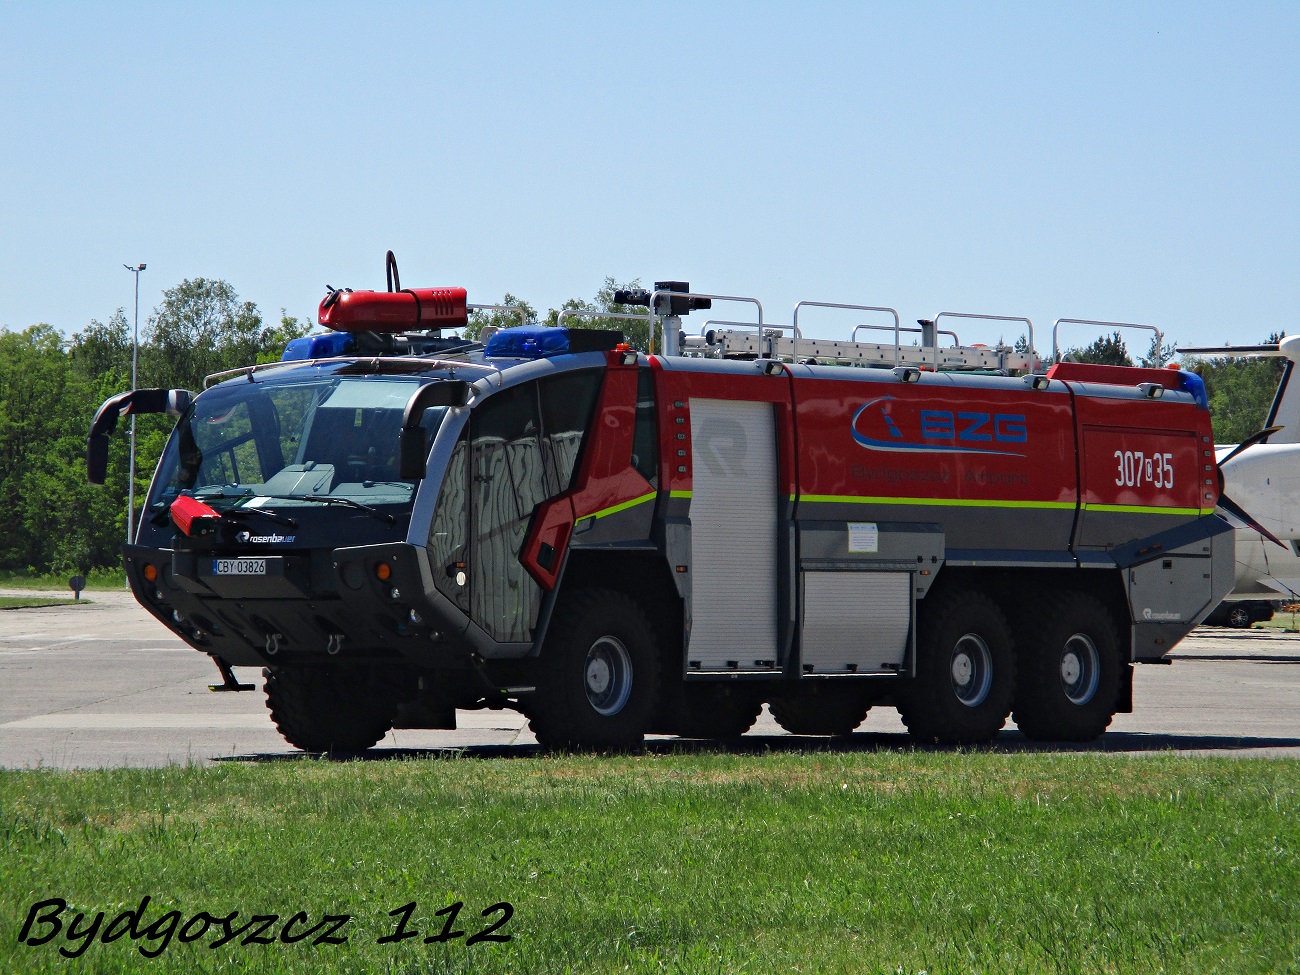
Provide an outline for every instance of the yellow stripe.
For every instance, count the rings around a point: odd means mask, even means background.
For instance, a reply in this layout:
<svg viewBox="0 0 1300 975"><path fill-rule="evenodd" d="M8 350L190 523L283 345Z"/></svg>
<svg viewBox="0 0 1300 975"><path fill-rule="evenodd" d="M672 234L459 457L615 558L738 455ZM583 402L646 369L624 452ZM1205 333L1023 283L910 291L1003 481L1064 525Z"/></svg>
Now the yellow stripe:
<svg viewBox="0 0 1300 975"><path fill-rule="evenodd" d="M1011 501L976 499L959 499L865 496L820 495L791 496L791 500L825 503L853 503L891 505L1021 508L1072 510L1076 506L1074 502L1021 501Z"/></svg>
<svg viewBox="0 0 1300 975"><path fill-rule="evenodd" d="M644 495L597 511L580 517L576 520L584 520L590 518L597 519L629 509L655 498L656 492L650 492Z"/></svg>
<svg viewBox="0 0 1300 975"><path fill-rule="evenodd" d="M1084 504L1084 508L1089 511L1120 513L1155 514L1161 514L1187 516L1198 516L1204 513L1201 509L1191 508L1098 504Z"/></svg>
<svg viewBox="0 0 1300 975"><path fill-rule="evenodd" d="M854 503L867 504L1001 508L1024 509L1073 510L1076 506L1076 502L1022 501L975 499L963 499L829 495L791 495L789 500L819 503ZM1214 509L1125 505L1083 504L1085 510L1101 512L1172 515L1190 517L1212 514Z"/></svg>
<svg viewBox="0 0 1300 975"><path fill-rule="evenodd" d="M692 496L692 490L671 490L669 493L670 498L681 498L690 499Z"/></svg>

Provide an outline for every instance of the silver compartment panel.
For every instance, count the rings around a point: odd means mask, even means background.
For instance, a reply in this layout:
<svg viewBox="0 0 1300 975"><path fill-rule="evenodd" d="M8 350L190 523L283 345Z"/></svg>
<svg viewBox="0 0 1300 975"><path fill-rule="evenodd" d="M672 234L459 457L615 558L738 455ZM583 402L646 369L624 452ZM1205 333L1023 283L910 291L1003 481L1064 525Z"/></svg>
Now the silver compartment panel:
<svg viewBox="0 0 1300 975"><path fill-rule="evenodd" d="M690 400L693 479L690 510L692 574L691 595L691 626L687 655L689 671L770 671L777 656L777 481L774 410L771 404L701 399Z"/></svg>
<svg viewBox="0 0 1300 975"><path fill-rule="evenodd" d="M902 667L908 646L912 615L911 578L908 572L835 572L807 571L802 573L803 603L801 638L801 663L804 674L833 675L856 674L896 674Z"/></svg>

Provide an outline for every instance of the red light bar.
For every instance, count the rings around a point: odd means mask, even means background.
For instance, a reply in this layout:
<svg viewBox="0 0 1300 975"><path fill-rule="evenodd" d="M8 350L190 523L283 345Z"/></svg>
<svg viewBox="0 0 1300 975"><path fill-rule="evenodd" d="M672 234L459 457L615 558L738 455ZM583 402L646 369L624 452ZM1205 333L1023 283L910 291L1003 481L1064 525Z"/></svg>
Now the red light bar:
<svg viewBox="0 0 1300 975"><path fill-rule="evenodd" d="M182 495L173 502L169 509L170 516L181 532L187 536L210 534L215 528L215 524L220 518L219 512L204 503L186 495Z"/></svg>
<svg viewBox="0 0 1300 975"><path fill-rule="evenodd" d="M321 301L318 314L318 323L337 331L364 331L397 332L420 329L464 327L468 317L466 289L453 287L438 288L408 289L390 292L362 291L334 291Z"/></svg>

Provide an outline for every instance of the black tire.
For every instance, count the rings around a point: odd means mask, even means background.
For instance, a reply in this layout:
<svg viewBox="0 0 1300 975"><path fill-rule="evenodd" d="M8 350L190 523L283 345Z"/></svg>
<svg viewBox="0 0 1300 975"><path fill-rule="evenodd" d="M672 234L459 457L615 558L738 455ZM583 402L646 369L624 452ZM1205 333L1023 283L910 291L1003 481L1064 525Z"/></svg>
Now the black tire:
<svg viewBox="0 0 1300 975"><path fill-rule="evenodd" d="M1015 683L1015 653L1010 628L1000 609L989 597L977 591L957 589L932 595L919 606L916 677L898 683L894 702L912 737L921 742L954 745L986 743L1003 727L1010 712Z"/></svg>
<svg viewBox="0 0 1300 975"><path fill-rule="evenodd" d="M624 593L603 589L586 589L564 599L551 624L539 666L535 695L529 708L531 730L547 749L600 750L625 750L639 746L655 707L659 689L659 662L655 631L640 605Z"/></svg>
<svg viewBox="0 0 1300 975"><path fill-rule="evenodd" d="M771 713L780 726L791 734L817 736L843 736L851 734L865 718L872 704L866 689L853 683L837 682L808 681L774 694L769 703Z"/></svg>
<svg viewBox="0 0 1300 975"><path fill-rule="evenodd" d="M372 747L388 733L396 716L396 697L378 682L367 668L337 666L333 667L270 667L263 670L267 706L278 730L291 745L310 752L360 752Z"/></svg>
<svg viewBox="0 0 1300 975"><path fill-rule="evenodd" d="M692 683L681 688L672 725L674 734L687 738L726 740L740 738L751 728L761 712L762 703L753 692L730 683Z"/></svg>
<svg viewBox="0 0 1300 975"><path fill-rule="evenodd" d="M1034 741L1090 741L1100 736L1110 724L1117 707L1122 666L1118 630L1112 614L1098 598L1082 593L1053 593L1041 602L1042 615L1036 624L1024 627L1018 646L1019 679L1013 717L1021 732Z"/></svg>
<svg viewBox="0 0 1300 975"><path fill-rule="evenodd" d="M1226 625L1232 628L1247 629L1252 626L1253 621L1250 611L1244 607L1238 606L1228 611L1226 615Z"/></svg>

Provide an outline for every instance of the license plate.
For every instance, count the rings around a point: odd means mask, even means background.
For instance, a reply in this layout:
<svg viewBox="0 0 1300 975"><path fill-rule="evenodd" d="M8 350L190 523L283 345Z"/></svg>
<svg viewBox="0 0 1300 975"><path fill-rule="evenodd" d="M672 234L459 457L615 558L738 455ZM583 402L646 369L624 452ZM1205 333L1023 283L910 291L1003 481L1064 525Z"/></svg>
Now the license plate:
<svg viewBox="0 0 1300 975"><path fill-rule="evenodd" d="M260 559L219 559L213 560L213 574L223 576L254 576L267 574L267 561L264 557Z"/></svg>

